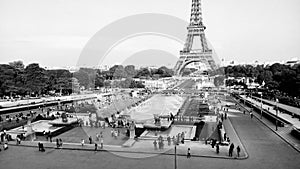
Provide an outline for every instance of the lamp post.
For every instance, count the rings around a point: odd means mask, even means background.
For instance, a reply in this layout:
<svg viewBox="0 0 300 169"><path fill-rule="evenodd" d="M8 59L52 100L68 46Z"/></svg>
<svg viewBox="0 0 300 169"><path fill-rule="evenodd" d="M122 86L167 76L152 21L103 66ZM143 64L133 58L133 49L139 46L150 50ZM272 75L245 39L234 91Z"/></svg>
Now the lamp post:
<svg viewBox="0 0 300 169"><path fill-rule="evenodd" d="M244 105L247 105L245 104L246 98L246 93L243 94L245 94L244 97L245 95L244 100Z"/></svg>
<svg viewBox="0 0 300 169"><path fill-rule="evenodd" d="M261 104L260 108L261 110L261 114L260 119L262 119L262 113L263 109L262 104L262 92L259 92L259 93L261 96Z"/></svg>
<svg viewBox="0 0 300 169"><path fill-rule="evenodd" d="M278 99L276 97L276 132L278 129Z"/></svg>
<svg viewBox="0 0 300 169"><path fill-rule="evenodd" d="M177 156L176 143L175 145L175 149L174 156L175 154L174 164L174 168L177 169Z"/></svg>

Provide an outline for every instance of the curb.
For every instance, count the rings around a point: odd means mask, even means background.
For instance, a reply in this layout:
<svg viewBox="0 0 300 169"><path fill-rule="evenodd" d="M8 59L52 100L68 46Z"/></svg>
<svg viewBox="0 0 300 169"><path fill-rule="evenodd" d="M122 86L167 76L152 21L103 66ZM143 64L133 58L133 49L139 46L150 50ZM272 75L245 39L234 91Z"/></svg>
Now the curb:
<svg viewBox="0 0 300 169"><path fill-rule="evenodd" d="M244 145L236 131L235 127L233 126L231 121L230 118L231 117L228 117L229 121L229 123L233 129L234 133L239 140L241 144L241 146L245 154L245 157L240 157L238 158L245 159L249 158L249 155Z"/></svg>

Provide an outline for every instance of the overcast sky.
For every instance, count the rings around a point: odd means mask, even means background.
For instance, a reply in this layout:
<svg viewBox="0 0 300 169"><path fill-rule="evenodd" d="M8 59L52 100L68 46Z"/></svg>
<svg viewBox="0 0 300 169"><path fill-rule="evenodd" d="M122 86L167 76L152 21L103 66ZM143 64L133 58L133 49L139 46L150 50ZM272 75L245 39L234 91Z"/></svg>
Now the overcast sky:
<svg viewBox="0 0 300 169"><path fill-rule="evenodd" d="M191 0L0 0L0 63L6 63L15 60L23 60L25 64L37 62L44 66L56 67L69 66L74 66L84 46L93 35L107 25L124 17L144 13L155 13L171 15L187 21L189 20L191 4ZM276 60L286 60L296 57L300 58L300 0L202 0L204 23L207 27L206 32L206 36L216 51L220 59L231 60L235 60L241 62L251 62L257 60L262 62ZM148 36L142 40L141 38L135 43L134 39L119 46L112 53L120 54L122 50L137 50L128 44L137 46L150 45L145 42L152 38ZM183 47L177 44L172 48L168 47L166 52L176 55ZM156 43L163 47L165 41L159 39ZM154 47L143 47L146 49Z"/></svg>

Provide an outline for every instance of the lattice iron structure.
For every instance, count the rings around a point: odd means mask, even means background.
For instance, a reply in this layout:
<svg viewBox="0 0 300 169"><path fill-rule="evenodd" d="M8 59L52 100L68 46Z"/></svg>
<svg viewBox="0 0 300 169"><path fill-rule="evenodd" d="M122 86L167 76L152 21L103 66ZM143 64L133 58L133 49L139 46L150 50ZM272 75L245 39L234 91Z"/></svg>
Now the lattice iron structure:
<svg viewBox="0 0 300 169"><path fill-rule="evenodd" d="M180 51L180 57L176 64L174 68L175 74L175 75L180 76L181 76L183 69L189 64L195 62L200 62L202 63L207 67L205 68L213 70L217 68L217 65L212 56L213 55L213 51L208 47L207 42L204 31L206 28L203 23L202 12L201 4L201 0L192 0L192 6L191 10L190 23L188 27L187 26L188 32L187 37L183 50Z"/></svg>

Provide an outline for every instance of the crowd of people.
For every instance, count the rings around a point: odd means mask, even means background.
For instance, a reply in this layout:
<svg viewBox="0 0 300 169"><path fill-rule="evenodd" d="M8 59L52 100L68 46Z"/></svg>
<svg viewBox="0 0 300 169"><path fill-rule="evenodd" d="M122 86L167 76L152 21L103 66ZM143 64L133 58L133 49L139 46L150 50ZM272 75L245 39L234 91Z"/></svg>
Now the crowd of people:
<svg viewBox="0 0 300 169"><path fill-rule="evenodd" d="M178 133L178 134L172 137L168 135L166 138L166 139L168 146L172 146L171 145L173 141L173 145L185 144L183 143L185 143L184 139L185 141L185 134L183 131L182 133ZM154 149L155 150L160 149L158 150L164 149L164 138L160 135L161 136L157 136L159 137L153 141Z"/></svg>

